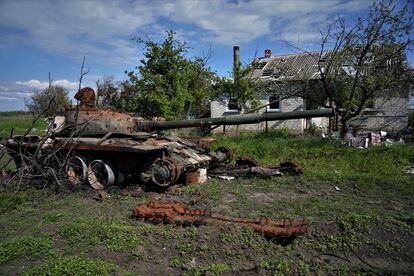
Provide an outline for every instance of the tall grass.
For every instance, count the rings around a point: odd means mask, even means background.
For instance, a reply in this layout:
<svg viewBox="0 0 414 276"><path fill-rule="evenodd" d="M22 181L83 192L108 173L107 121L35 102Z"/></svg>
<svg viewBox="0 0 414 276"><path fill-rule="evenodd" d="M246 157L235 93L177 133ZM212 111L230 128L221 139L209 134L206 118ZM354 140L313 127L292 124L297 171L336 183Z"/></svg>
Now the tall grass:
<svg viewBox="0 0 414 276"><path fill-rule="evenodd" d="M226 146L233 149L235 156L247 155L255 158L263 164L276 164L285 160L290 159L296 162L303 167L305 175L319 177L332 181L353 181L370 184L379 183L396 185L394 184L414 183L413 177L407 176L403 168L414 162L414 147L408 144L402 145L382 146L372 146L367 149L362 149L352 148L342 144L339 140L330 139L324 140L317 138L313 138L297 136L291 136L283 132L275 131L270 132L257 134L243 133L237 137L219 137L219 146Z"/></svg>

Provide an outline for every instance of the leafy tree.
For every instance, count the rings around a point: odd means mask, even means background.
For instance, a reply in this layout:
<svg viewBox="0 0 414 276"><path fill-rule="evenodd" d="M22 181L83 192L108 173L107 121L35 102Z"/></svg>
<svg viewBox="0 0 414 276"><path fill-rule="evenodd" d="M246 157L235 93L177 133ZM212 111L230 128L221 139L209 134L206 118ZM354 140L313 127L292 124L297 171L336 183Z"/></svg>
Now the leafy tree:
<svg viewBox="0 0 414 276"><path fill-rule="evenodd" d="M208 95L214 74L205 66L207 59L198 57L190 58L186 57L189 49L186 43L176 39L173 31L167 31L164 41L161 43L147 39L137 39L137 42L144 45L144 58L140 60L140 65L136 68L138 72L126 72L130 80L125 84L126 92L131 96L130 100L134 103L134 110L129 110L140 113L143 117L163 117L167 119L182 119L189 115L190 112L198 111L200 113L208 109Z"/></svg>
<svg viewBox="0 0 414 276"><path fill-rule="evenodd" d="M310 99L325 107L333 107L339 116L341 125L341 136L345 135L350 120L360 115L375 97L391 97L407 89L407 84L413 80L406 61L406 53L413 45L413 40L410 35L414 24L414 8L406 5L399 10L393 1L382 0L378 3L374 2L369 9L367 17L359 17L355 24L347 25L344 19L340 17L332 23L327 24L326 29L321 32L322 39L320 52L317 59L320 81L313 83L312 88L317 91L321 91L322 95ZM309 93L302 94L309 99Z"/></svg>
<svg viewBox="0 0 414 276"><path fill-rule="evenodd" d="M121 111L128 112L135 112L139 110L138 105L136 101L139 87L132 85L128 80L122 81L115 81L112 76L104 76L96 81L97 93L96 105L100 108L110 108Z"/></svg>
<svg viewBox="0 0 414 276"><path fill-rule="evenodd" d="M64 106L69 104L69 100L68 93L63 87L59 86L51 86L47 88L40 92L38 92L31 96L30 102L26 104L28 110L37 115L41 115L46 117L50 117L56 115L62 114L64 111Z"/></svg>
<svg viewBox="0 0 414 276"><path fill-rule="evenodd" d="M260 104L259 97L259 92L258 85L252 80L251 75L253 69L251 65L242 66L238 65L234 65L233 74L233 79L226 77L220 78L217 82L215 86L215 97L220 96L224 96L228 98L229 103L237 105L238 110L248 113L258 108Z"/></svg>

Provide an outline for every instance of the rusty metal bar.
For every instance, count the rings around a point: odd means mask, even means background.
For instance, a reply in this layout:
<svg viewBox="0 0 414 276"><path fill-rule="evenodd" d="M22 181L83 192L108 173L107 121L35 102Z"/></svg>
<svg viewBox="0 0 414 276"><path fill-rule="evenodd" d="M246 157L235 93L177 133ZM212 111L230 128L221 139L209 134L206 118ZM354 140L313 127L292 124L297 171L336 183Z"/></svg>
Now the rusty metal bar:
<svg viewBox="0 0 414 276"><path fill-rule="evenodd" d="M260 233L273 237L291 238L306 233L309 225L309 221L302 219L294 219L274 220L267 217L263 217L254 219L226 216L212 213L210 209L194 209L188 208L179 203L171 202L163 202L154 200L140 204L135 208L133 210L133 215L135 218L147 221L159 223L170 223L180 225L209 224L216 224L233 223L245 227L249 227Z"/></svg>

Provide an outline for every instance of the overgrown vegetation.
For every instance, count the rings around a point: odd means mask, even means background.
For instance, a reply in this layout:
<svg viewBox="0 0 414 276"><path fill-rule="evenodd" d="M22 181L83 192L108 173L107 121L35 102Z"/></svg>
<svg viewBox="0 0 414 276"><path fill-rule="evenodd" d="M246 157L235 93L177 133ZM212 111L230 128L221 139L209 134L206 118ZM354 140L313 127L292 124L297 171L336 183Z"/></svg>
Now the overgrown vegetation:
<svg viewBox="0 0 414 276"><path fill-rule="evenodd" d="M155 225L130 219L131 209L149 197L135 198L115 193L108 200L96 201L94 192L87 192L58 195L32 190L14 193L0 192L1 258L0 273L27 273L31 275L43 275L49 271L53 275L74 273L78 275L119 273L144 274L154 273L195 275L249 272L267 274L299 274L303 275L323 273L340 274L373 273L412 273L414 231L412 202L414 177L405 173L404 167L414 161L414 150L411 145L379 146L363 150L346 147L337 141L291 136L282 129L273 132L257 134L243 133L238 137L219 137L219 146L228 146L234 148L236 156L248 155L265 164L277 163L289 158L301 165L304 171L304 175L265 179L256 178L228 181L213 179L202 185L176 186L170 191L156 196L167 200L178 191L184 201L193 194L202 193L207 195L193 207L198 208L212 208L215 212L249 217L264 216L275 218L304 217L313 222L308 234L290 242L266 238L256 232L233 225L180 227L172 225Z"/></svg>

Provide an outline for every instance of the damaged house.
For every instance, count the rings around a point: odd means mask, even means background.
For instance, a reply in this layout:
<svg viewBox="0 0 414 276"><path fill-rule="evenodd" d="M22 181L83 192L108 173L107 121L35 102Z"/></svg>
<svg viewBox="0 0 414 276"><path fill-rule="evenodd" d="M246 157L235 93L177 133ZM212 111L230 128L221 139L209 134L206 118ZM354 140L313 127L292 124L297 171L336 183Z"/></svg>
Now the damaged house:
<svg viewBox="0 0 414 276"><path fill-rule="evenodd" d="M303 97L305 92L308 97L311 93L317 97L319 92L308 88L320 82L321 77L319 65L330 57L329 50L323 53L317 52L298 53L273 56L271 50L265 50L264 56L253 61L253 71L250 77L256 81L261 81L263 90L260 97L261 109L257 112L284 112L317 109L324 108L307 97ZM350 121L349 124L353 129L375 131L381 130L397 132L405 128L408 123L409 93L409 85L395 93L379 93L367 102L366 107L359 116ZM246 130L257 131L274 128L287 127L291 133L303 133L304 129L312 125L326 131L329 127L333 130L338 130L338 117L330 118L297 119L282 121L263 122L255 124L238 126L238 130ZM211 101L211 118L244 113L228 99L223 97ZM236 126L221 126L213 131L218 132L236 131ZM352 75L352 68L344 64L342 69ZM387 61L387 66L393 65L393 61ZM235 56L238 55L238 47L235 47ZM276 91L273 87L278 87Z"/></svg>

